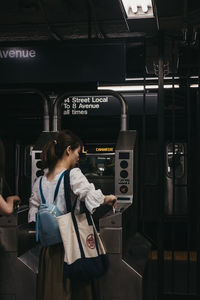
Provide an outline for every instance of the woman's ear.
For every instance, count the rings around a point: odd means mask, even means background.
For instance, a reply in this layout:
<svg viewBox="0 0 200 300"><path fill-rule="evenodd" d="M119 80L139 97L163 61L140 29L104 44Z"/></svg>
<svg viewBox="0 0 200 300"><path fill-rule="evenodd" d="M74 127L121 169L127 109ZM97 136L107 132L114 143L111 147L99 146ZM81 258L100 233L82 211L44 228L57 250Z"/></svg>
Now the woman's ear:
<svg viewBox="0 0 200 300"><path fill-rule="evenodd" d="M71 151L71 147L69 145L66 149L66 154L69 155Z"/></svg>

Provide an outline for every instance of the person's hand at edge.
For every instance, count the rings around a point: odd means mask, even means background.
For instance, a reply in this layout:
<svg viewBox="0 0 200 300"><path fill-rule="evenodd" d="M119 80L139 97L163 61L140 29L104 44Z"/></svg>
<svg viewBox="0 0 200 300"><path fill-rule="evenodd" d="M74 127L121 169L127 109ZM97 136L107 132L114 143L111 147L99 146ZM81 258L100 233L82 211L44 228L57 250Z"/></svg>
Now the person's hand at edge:
<svg viewBox="0 0 200 300"><path fill-rule="evenodd" d="M9 196L6 198L6 202L9 203L16 201L19 203L21 202L21 200L19 196L17 195L11 195L13 196Z"/></svg>

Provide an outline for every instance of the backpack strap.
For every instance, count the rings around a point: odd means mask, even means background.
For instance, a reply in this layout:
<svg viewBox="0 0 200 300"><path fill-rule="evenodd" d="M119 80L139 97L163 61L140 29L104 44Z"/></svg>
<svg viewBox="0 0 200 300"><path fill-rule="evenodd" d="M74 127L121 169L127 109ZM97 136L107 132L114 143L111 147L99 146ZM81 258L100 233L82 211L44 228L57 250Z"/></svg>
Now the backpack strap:
<svg viewBox="0 0 200 300"><path fill-rule="evenodd" d="M56 202L56 200L55 202L58 193L61 181L66 171L67 170L63 171L59 178L59 180L58 180L54 194L54 198L53 203ZM42 180L43 176L42 178L41 176L39 186L41 198L42 200L42 204L46 204L46 202L42 189Z"/></svg>
<svg viewBox="0 0 200 300"><path fill-rule="evenodd" d="M63 172L60 176L59 180L58 180L54 195L54 202L57 202L55 201L58 193L61 181L66 171L67 170L63 171Z"/></svg>

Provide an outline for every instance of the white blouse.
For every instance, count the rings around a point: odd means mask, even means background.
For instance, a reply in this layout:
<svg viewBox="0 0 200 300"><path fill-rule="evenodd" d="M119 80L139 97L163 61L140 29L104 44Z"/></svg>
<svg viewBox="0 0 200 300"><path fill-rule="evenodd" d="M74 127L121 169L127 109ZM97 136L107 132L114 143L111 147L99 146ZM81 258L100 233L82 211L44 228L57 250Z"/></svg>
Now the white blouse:
<svg viewBox="0 0 200 300"><path fill-rule="evenodd" d="M87 178L83 174L79 168L75 168L70 171L70 183L71 189L74 195L78 196L77 199L76 213L78 213L80 209L80 201L85 201L85 204L90 213L93 213L96 207L100 206L104 201L104 195L100 189L96 190L93 184L88 182ZM35 215L38 209L38 208L42 201L41 199L39 186L40 176L35 182L32 189L32 193L29 200L29 207L28 222L35 221ZM46 176L43 177L42 182L42 189L46 203L53 203L53 199L55 190L58 180L60 176L63 171L58 174L50 181L48 181ZM67 213L66 206L64 191L64 178L62 178L58 193L56 200L57 206L61 213Z"/></svg>

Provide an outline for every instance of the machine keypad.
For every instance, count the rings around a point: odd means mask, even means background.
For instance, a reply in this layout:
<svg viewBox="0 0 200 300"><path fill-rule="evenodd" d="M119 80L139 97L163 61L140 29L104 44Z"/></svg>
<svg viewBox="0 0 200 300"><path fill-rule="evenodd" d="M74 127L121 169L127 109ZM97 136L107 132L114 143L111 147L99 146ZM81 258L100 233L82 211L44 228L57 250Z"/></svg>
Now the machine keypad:
<svg viewBox="0 0 200 300"><path fill-rule="evenodd" d="M128 167L128 162L124 160L120 162L120 167L124 169Z"/></svg>
<svg viewBox="0 0 200 300"><path fill-rule="evenodd" d="M42 161L40 160L39 161L38 160L36 164L37 168L42 169Z"/></svg>
<svg viewBox="0 0 200 300"><path fill-rule="evenodd" d="M123 178L127 178L128 176L128 172L126 170L122 170L120 173L120 176Z"/></svg>
<svg viewBox="0 0 200 300"><path fill-rule="evenodd" d="M36 173L36 175L37 177L42 176L44 175L44 171L42 170L38 170Z"/></svg>

